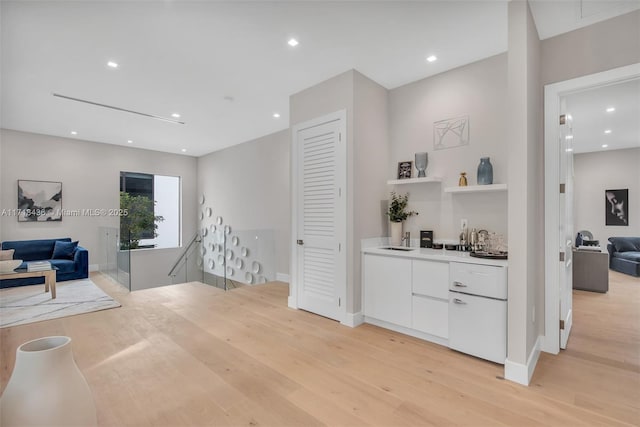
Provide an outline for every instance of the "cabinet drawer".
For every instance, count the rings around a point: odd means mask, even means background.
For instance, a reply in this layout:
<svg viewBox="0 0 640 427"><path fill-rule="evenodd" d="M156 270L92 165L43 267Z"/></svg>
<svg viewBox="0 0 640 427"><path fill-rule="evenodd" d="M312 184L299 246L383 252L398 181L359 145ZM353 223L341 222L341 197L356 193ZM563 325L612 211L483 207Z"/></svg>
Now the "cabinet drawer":
<svg viewBox="0 0 640 427"><path fill-rule="evenodd" d="M448 299L449 275L449 262L442 262L423 260L412 260L412 292L415 294L424 295L445 300Z"/></svg>
<svg viewBox="0 0 640 427"><path fill-rule="evenodd" d="M450 264L450 290L501 299L507 299L507 269L502 267L452 262Z"/></svg>
<svg viewBox="0 0 640 427"><path fill-rule="evenodd" d="M417 296L414 295L412 299L412 325L413 329L443 338L448 338L448 301L442 301L431 299L427 297Z"/></svg>

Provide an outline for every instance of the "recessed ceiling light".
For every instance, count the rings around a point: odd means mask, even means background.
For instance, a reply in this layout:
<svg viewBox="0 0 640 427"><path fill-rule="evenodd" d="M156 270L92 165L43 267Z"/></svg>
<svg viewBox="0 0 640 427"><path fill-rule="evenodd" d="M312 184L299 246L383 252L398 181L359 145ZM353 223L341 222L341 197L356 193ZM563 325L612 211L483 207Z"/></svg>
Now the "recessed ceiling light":
<svg viewBox="0 0 640 427"><path fill-rule="evenodd" d="M127 143L131 144L134 142L131 140L127 140Z"/></svg>
<svg viewBox="0 0 640 427"><path fill-rule="evenodd" d="M613 107L608 107L606 110L606 112L614 112L615 110L615 108Z"/></svg>
<svg viewBox="0 0 640 427"><path fill-rule="evenodd" d="M72 134L70 135L77 135L77 133L78 132L74 131L69 132Z"/></svg>
<svg viewBox="0 0 640 427"><path fill-rule="evenodd" d="M182 116L178 113L172 113L171 116L175 118L179 118Z"/></svg>
<svg viewBox="0 0 640 427"><path fill-rule="evenodd" d="M114 68L118 68L119 64L113 61L108 61L107 64L109 67Z"/></svg>
<svg viewBox="0 0 640 427"><path fill-rule="evenodd" d="M573 150L573 148L568 148L564 151L568 152L572 152Z"/></svg>
<svg viewBox="0 0 640 427"><path fill-rule="evenodd" d="M437 57L435 55L431 55L426 58L426 60L429 62L433 62L437 60Z"/></svg>
<svg viewBox="0 0 640 427"><path fill-rule="evenodd" d="M187 150L188 149L184 148L180 150L183 152L186 152Z"/></svg>
<svg viewBox="0 0 640 427"><path fill-rule="evenodd" d="M613 132L609 129L608 129L603 132L606 134L610 134Z"/></svg>
<svg viewBox="0 0 640 427"><path fill-rule="evenodd" d="M294 47L298 45L299 43L295 38L291 38L287 43L292 47Z"/></svg>
<svg viewBox="0 0 640 427"><path fill-rule="evenodd" d="M280 114L278 113L274 113L273 116L275 118L280 118Z"/></svg>
<svg viewBox="0 0 640 427"><path fill-rule="evenodd" d="M574 138L573 135L568 135L564 137L566 138L564 139L568 140L572 140Z"/></svg>
<svg viewBox="0 0 640 427"><path fill-rule="evenodd" d="M607 148L608 146L608 144L604 144L603 143L602 148Z"/></svg>

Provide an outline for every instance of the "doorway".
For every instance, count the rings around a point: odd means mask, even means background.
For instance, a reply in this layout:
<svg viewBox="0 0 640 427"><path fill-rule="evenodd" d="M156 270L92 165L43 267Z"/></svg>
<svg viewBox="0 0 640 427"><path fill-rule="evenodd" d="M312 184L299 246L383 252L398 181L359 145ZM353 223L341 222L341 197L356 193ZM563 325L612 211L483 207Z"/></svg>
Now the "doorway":
<svg viewBox="0 0 640 427"><path fill-rule="evenodd" d="M567 252L571 251L572 241L566 242L571 219L563 215L566 211L563 198L567 189L563 184L562 167L568 156L572 158L571 145L566 143L568 134L563 126L565 122L560 118L563 114L563 100L566 96L592 89L640 78L640 64L635 64L591 75L552 84L545 86L544 116L545 132L545 250L545 335L541 345L543 351L555 354L566 344L571 328L572 284L569 269Z"/></svg>

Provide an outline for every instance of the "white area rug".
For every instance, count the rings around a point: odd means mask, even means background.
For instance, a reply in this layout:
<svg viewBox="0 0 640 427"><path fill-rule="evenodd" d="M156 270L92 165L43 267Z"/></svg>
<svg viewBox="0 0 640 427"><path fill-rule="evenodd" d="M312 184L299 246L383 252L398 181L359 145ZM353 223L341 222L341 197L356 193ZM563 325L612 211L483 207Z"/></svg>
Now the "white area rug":
<svg viewBox="0 0 640 427"><path fill-rule="evenodd" d="M44 284L17 287L0 290L0 328L15 326L35 322L120 307L119 303L106 294L89 279L58 282L56 286L56 299L51 299L51 293L44 292Z"/></svg>

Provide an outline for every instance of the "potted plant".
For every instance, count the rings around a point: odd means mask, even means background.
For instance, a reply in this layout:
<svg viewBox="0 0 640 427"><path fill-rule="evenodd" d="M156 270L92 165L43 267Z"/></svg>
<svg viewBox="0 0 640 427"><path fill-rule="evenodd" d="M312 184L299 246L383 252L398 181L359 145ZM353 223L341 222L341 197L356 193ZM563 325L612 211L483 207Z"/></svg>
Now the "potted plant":
<svg viewBox="0 0 640 427"><path fill-rule="evenodd" d="M399 196L396 192L392 191L391 194L391 198L387 214L391 223L391 244L396 246L401 244L403 221L409 217L414 215L418 215L418 212L414 211L407 211L408 197L408 193Z"/></svg>

